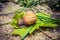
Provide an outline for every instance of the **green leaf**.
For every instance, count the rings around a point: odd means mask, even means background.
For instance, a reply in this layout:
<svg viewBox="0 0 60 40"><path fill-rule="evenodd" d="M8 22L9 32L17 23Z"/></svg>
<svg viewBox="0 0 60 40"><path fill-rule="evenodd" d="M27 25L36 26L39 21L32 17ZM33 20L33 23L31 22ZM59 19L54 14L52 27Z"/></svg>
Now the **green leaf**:
<svg viewBox="0 0 60 40"><path fill-rule="evenodd" d="M48 21L44 20L45 21L41 20L41 19L42 18L38 19L40 21L36 23L38 24L36 25L40 25L40 27L47 27L56 28L58 25L55 23L50 21L46 22ZM48 20L48 19L47 18L47 20Z"/></svg>
<svg viewBox="0 0 60 40"><path fill-rule="evenodd" d="M17 20L22 18L24 14L27 14L24 12L20 12L22 13L16 13L14 17L14 19L18 19Z"/></svg>
<svg viewBox="0 0 60 40"><path fill-rule="evenodd" d="M49 18L51 17L51 14L47 14L46 12L40 12L35 14L38 16L41 16Z"/></svg>
<svg viewBox="0 0 60 40"><path fill-rule="evenodd" d="M21 12L21 13L16 12L14 17L13 18L12 23L11 21L11 25L15 28L19 28L17 24L18 24L18 20L22 18L24 14L27 14L25 12Z"/></svg>
<svg viewBox="0 0 60 40"><path fill-rule="evenodd" d="M18 28L17 25L17 20L15 19L13 19L11 23L12 27L17 28Z"/></svg>
<svg viewBox="0 0 60 40"><path fill-rule="evenodd" d="M12 33L12 34L16 34L21 36L22 39L28 34L33 27L34 26L30 26L30 27L18 29L15 29Z"/></svg>
<svg viewBox="0 0 60 40"><path fill-rule="evenodd" d="M40 20L40 27L49 27L54 28L58 26L55 22L54 24L53 18L52 20L51 15L43 12L39 13L36 14L38 19Z"/></svg>
<svg viewBox="0 0 60 40"><path fill-rule="evenodd" d="M37 19L36 23L29 33L31 34L37 29L39 29L40 23L41 22Z"/></svg>
<svg viewBox="0 0 60 40"><path fill-rule="evenodd" d="M37 19L36 23L29 33L32 34L35 30L40 28L41 26L42 28L45 27L52 28L56 28L57 26L57 24L49 23L51 22L47 23L46 23L42 21L39 19Z"/></svg>

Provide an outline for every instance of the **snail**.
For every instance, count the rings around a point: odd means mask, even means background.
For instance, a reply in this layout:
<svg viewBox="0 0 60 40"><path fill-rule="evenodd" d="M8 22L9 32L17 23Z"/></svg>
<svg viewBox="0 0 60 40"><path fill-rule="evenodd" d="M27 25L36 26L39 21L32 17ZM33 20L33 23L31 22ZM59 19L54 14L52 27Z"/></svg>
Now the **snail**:
<svg viewBox="0 0 60 40"><path fill-rule="evenodd" d="M37 18L34 12L30 11L28 11L28 13L27 11L25 15L23 15L23 20L26 25L30 25L35 23L37 19Z"/></svg>

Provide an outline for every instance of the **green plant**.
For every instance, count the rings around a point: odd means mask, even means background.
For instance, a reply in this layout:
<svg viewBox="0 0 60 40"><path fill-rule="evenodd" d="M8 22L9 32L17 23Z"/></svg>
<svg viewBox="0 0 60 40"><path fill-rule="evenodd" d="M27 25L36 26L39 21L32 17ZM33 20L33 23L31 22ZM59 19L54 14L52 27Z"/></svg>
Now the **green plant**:
<svg viewBox="0 0 60 40"><path fill-rule="evenodd" d="M21 6L28 7L37 6L35 5L41 4L46 1L44 0L18 0L18 2Z"/></svg>
<svg viewBox="0 0 60 40"><path fill-rule="evenodd" d="M44 28L45 27L52 28L56 28L58 25L55 23L60 21L53 19L52 19L50 14L45 14L47 13L43 12L36 13L37 20L36 23L25 28L19 28L19 26L17 24L18 19L21 19L22 18L25 13L26 15L26 12L21 12L20 14L19 10L17 11L16 12L16 13L14 17L13 16L13 20L11 24L14 29L15 27L15 29L12 33L12 34L16 34L20 36L21 36L21 40L25 38L28 34L28 33L32 34L35 30L40 28L40 27Z"/></svg>

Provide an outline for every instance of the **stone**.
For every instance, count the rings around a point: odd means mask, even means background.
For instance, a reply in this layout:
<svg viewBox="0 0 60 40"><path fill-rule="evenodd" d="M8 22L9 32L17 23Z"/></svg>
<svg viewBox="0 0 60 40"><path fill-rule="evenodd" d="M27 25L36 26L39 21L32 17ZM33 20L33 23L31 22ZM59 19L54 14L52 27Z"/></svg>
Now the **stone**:
<svg viewBox="0 0 60 40"><path fill-rule="evenodd" d="M42 33L37 33L33 36L34 40L52 40L46 36L46 35L41 32Z"/></svg>
<svg viewBox="0 0 60 40"><path fill-rule="evenodd" d="M9 34L14 30L10 24L8 24L0 26L0 31L4 33L2 34Z"/></svg>
<svg viewBox="0 0 60 40"><path fill-rule="evenodd" d="M28 35L30 36L28 36L23 40L35 40L31 37L33 36Z"/></svg>
<svg viewBox="0 0 60 40"><path fill-rule="evenodd" d="M0 25L11 22L12 20L13 19L7 16L0 16Z"/></svg>
<svg viewBox="0 0 60 40"><path fill-rule="evenodd" d="M6 39L9 40L20 40L20 37L18 36L10 36Z"/></svg>
<svg viewBox="0 0 60 40"><path fill-rule="evenodd" d="M1 35L0 36L0 40L7 40L5 36Z"/></svg>
<svg viewBox="0 0 60 40"><path fill-rule="evenodd" d="M16 3L19 1L17 0L8 0L15 3Z"/></svg>
<svg viewBox="0 0 60 40"><path fill-rule="evenodd" d="M28 36L23 40L53 40L49 38L44 34L45 33L40 32L36 32L33 34Z"/></svg>
<svg viewBox="0 0 60 40"><path fill-rule="evenodd" d="M48 5L42 5L44 6L38 5L35 7L34 8L34 9L40 11L41 12L45 12L49 14L49 13L52 14L53 14L53 13L49 7Z"/></svg>
<svg viewBox="0 0 60 40"><path fill-rule="evenodd" d="M0 13L1 14L7 14L13 12L14 12L20 8L20 6L11 2L8 2L4 3L0 3L0 4L2 7Z"/></svg>
<svg viewBox="0 0 60 40"><path fill-rule="evenodd" d="M56 30L55 32L53 31L44 31L44 35L45 33L49 38L54 39L55 39L59 38L59 34Z"/></svg>

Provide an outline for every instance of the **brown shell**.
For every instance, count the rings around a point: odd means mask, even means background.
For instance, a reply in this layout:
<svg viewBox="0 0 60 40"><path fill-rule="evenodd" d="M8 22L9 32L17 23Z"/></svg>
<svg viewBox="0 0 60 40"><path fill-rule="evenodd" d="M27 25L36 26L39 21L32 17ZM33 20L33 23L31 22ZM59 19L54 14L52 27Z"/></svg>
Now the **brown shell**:
<svg viewBox="0 0 60 40"><path fill-rule="evenodd" d="M24 24L30 25L36 22L37 18L35 14L36 13L34 13L30 11L28 12L26 12L28 13L23 16L23 21L26 23Z"/></svg>

